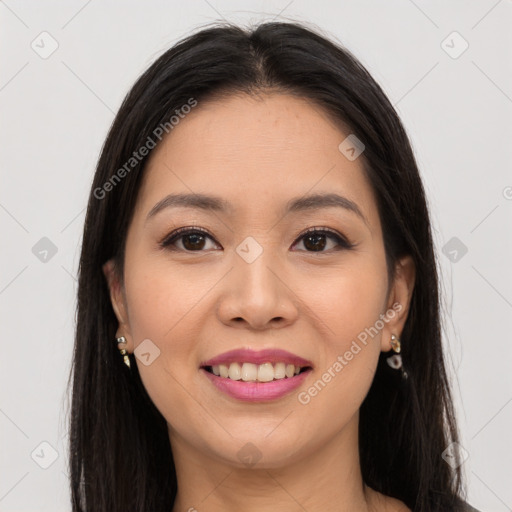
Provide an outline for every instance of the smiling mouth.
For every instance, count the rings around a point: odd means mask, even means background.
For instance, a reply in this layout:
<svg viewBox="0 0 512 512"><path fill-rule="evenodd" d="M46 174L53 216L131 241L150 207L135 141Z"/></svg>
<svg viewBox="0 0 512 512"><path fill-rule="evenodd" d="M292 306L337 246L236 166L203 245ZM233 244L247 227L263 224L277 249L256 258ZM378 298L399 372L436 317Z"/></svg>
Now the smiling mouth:
<svg viewBox="0 0 512 512"><path fill-rule="evenodd" d="M313 370L310 366L299 366L282 362L257 364L242 362L233 362L225 365L221 364L212 366L203 366L202 368L215 376L236 381L253 382L270 382L278 380L289 379L307 371Z"/></svg>

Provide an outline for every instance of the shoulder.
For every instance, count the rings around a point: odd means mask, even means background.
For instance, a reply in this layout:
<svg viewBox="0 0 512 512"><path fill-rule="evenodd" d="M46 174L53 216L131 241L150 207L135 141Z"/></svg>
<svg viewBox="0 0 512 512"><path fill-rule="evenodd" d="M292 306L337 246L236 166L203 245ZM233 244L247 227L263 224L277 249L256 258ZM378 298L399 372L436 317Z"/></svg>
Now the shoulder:
<svg viewBox="0 0 512 512"><path fill-rule="evenodd" d="M473 507L468 503L467 502L463 502L461 505L460 511L463 512L480 512L480 511Z"/></svg>
<svg viewBox="0 0 512 512"><path fill-rule="evenodd" d="M412 512L412 510L403 502L398 499L388 496L384 496L384 512Z"/></svg>
<svg viewBox="0 0 512 512"><path fill-rule="evenodd" d="M482 512L472 506L466 501L461 497L457 497L456 499L455 497L455 502L451 508L450 506L450 510L453 510L457 512Z"/></svg>
<svg viewBox="0 0 512 512"><path fill-rule="evenodd" d="M481 511L475 508L465 501L460 498L456 498L455 502L454 502L449 506L445 508L443 508L443 512L481 512Z"/></svg>

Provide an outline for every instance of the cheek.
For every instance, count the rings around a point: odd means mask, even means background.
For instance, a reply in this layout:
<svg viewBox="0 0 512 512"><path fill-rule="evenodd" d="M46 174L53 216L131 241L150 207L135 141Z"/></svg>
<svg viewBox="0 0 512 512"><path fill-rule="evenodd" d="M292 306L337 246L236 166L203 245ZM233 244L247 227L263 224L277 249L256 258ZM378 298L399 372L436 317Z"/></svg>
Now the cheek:
<svg viewBox="0 0 512 512"><path fill-rule="evenodd" d="M320 417L325 416L327 410L335 422L342 424L357 411L368 391L375 373L381 348L382 323L381 315L385 306L387 287L386 269L376 261L368 260L367 265L361 258L359 264L332 272L324 278L316 281L316 293L310 294L308 304L321 321L318 325L323 325L321 365L317 370L317 378L299 399L309 412ZM334 403L341 406L333 409L329 404Z"/></svg>
<svg viewBox="0 0 512 512"><path fill-rule="evenodd" d="M379 259L368 254L362 256L357 254L352 260L342 267L331 269L315 275L313 281L310 274L305 284L302 295L310 308L325 324L324 334L330 341L326 346L331 346L337 350L343 349L346 343L374 325L385 306L387 291L387 282L386 269Z"/></svg>
<svg viewBox="0 0 512 512"><path fill-rule="evenodd" d="M347 335L354 338L373 325L379 317L385 302L386 291L385 283L382 274L374 272L369 267L359 272L353 271L337 280L333 280L332 287L325 296L326 314L332 323L334 332L343 333L345 339Z"/></svg>
<svg viewBox="0 0 512 512"><path fill-rule="evenodd" d="M131 334L134 341L136 355L142 353L141 343L149 339L150 364L146 365L143 357L137 357L136 362L142 382L155 405L169 422L175 422L177 411L183 411L190 406L190 396L185 391L196 372L196 347L194 340L200 339L200 325L201 319L197 317L197 304L201 295L187 274L171 271L168 265L157 264L153 265L149 264L130 267L126 267L125 281ZM203 295L211 285L201 290Z"/></svg>
<svg viewBox="0 0 512 512"><path fill-rule="evenodd" d="M146 258L147 263L127 267L126 278L126 288L130 318L130 326L136 343L145 338L153 338L161 343L172 338L174 333L181 328L181 324L186 323L187 315L191 312L201 296L210 288L209 278L198 280L194 275L184 270L176 268L165 262L152 262L150 258Z"/></svg>

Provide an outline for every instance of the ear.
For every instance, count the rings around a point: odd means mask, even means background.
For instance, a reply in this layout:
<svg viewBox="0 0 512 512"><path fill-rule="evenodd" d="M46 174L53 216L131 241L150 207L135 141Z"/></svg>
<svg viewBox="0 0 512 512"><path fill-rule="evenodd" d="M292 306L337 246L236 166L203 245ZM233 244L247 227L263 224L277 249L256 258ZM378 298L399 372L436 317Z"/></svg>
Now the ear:
<svg viewBox="0 0 512 512"><path fill-rule="evenodd" d="M400 339L410 308L410 304L415 282L416 272L414 261L410 255L406 255L396 263L394 280L391 286L385 315L388 320L386 321L381 342L381 350L386 352L392 349L390 341L392 333Z"/></svg>
<svg viewBox="0 0 512 512"><path fill-rule="evenodd" d="M111 259L104 264L102 269L106 279L110 294L110 297L113 309L119 324L116 337L124 336L126 339L127 345L127 349L130 353L132 345L132 339L130 326L128 316L126 300L121 278L116 267L114 260Z"/></svg>

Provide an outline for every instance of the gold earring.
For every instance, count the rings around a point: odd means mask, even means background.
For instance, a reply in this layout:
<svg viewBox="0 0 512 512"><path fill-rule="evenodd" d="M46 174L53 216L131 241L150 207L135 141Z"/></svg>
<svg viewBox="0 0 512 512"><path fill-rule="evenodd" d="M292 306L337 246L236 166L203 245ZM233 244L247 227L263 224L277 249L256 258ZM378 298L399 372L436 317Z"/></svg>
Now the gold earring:
<svg viewBox="0 0 512 512"><path fill-rule="evenodd" d="M399 369L401 372L402 379L408 379L408 373L404 370L402 362L402 358L400 354L401 348L400 339L393 334L391 336L391 343L392 349L396 353L386 359L387 363L392 369L397 370Z"/></svg>
<svg viewBox="0 0 512 512"><path fill-rule="evenodd" d="M119 345L127 343L126 342L125 336L121 336L117 338L116 337L116 341L121 354L123 357L124 362L130 369L130 361L128 355L128 354L125 348L120 348Z"/></svg>
<svg viewBox="0 0 512 512"><path fill-rule="evenodd" d="M391 345L394 352L399 353L400 353L401 349L400 339L395 336L393 333L391 336Z"/></svg>

